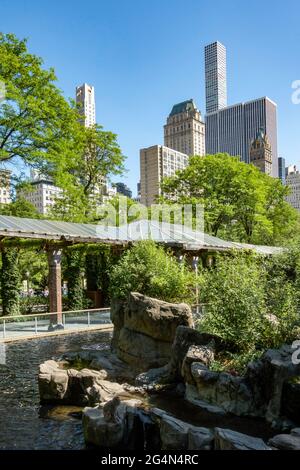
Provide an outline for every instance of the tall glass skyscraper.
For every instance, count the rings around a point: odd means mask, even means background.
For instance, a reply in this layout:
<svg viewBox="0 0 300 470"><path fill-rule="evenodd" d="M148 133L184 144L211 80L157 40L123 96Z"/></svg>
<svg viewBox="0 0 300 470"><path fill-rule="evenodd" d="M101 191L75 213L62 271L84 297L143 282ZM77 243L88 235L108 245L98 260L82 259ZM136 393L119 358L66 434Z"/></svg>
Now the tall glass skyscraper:
<svg viewBox="0 0 300 470"><path fill-rule="evenodd" d="M271 145L272 155L272 176L278 177L278 161L277 138L277 105L267 97L263 97L249 102L237 104L211 113L206 116L206 154L214 154L220 152L225 152L233 156L240 156L242 161L249 163L251 144L261 128L267 136Z"/></svg>
<svg viewBox="0 0 300 470"><path fill-rule="evenodd" d="M227 72L226 49L224 45L217 41L205 47L205 73L206 95L206 113L208 114L219 110L227 106Z"/></svg>

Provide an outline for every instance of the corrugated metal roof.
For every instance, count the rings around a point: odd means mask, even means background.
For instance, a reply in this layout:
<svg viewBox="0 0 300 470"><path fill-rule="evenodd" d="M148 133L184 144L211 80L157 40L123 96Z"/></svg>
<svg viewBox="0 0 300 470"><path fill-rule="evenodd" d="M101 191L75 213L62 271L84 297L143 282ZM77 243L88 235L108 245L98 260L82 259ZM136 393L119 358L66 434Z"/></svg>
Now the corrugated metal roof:
<svg viewBox="0 0 300 470"><path fill-rule="evenodd" d="M195 231L190 228L179 225L162 222L144 220L136 221L124 226L116 227L102 225L84 224L38 219L31 219L0 215L0 236L53 240L66 240L76 242L91 242L124 243L135 242L150 239L156 242L174 246L182 246L188 251L195 251L203 249L228 250L229 249L250 249L262 254L273 254L282 252L283 248L275 247L250 245L226 241L199 231Z"/></svg>

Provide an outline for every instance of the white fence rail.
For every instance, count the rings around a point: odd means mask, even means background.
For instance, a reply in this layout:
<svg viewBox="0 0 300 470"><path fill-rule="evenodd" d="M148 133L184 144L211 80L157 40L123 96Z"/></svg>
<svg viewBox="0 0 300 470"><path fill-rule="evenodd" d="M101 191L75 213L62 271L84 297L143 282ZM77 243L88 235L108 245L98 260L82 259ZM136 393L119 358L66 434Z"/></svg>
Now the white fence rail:
<svg viewBox="0 0 300 470"><path fill-rule="evenodd" d="M43 314L34 314L18 316L12 316L0 317L0 340L14 339L31 336L45 335L47 333L51 332L51 320L57 317L57 313L47 313ZM77 330L79 331L89 328L95 328L98 326L112 323L111 322L110 317L110 308L106 308L102 309L95 309L75 311L69 311L63 312L63 325L65 332Z"/></svg>

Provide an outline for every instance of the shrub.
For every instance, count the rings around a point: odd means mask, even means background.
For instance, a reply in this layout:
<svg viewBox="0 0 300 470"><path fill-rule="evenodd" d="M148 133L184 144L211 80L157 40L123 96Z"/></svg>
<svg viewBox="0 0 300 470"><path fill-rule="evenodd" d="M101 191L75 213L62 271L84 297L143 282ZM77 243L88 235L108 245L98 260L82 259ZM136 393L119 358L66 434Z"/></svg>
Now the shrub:
<svg viewBox="0 0 300 470"><path fill-rule="evenodd" d="M195 276L191 270L189 270L185 264L179 265L177 261L171 253L166 251L151 241L143 241L133 247L125 252L118 263L112 269L110 275L110 294L111 298L126 299L130 292L136 292L166 301L173 302L184 302L192 304L195 300L195 289L196 281Z"/></svg>
<svg viewBox="0 0 300 470"><path fill-rule="evenodd" d="M235 346L237 350L244 353L258 349L262 350L280 346L285 343L290 343L299 336L296 329L299 324L299 291L300 281L298 260L288 250L286 253L268 258L262 257L248 253L237 253L232 255L218 256L215 269L204 272L201 293L202 301L208 302L207 312L200 323L199 328L218 335Z"/></svg>
<svg viewBox="0 0 300 470"><path fill-rule="evenodd" d="M261 339L264 328L266 313L264 283L264 273L258 264L256 259L253 255L247 254L236 254L232 256L218 256L215 268L204 272L202 287L202 300L208 303L209 305L199 327L202 330L219 336L228 342L235 345L238 351L252 351Z"/></svg>

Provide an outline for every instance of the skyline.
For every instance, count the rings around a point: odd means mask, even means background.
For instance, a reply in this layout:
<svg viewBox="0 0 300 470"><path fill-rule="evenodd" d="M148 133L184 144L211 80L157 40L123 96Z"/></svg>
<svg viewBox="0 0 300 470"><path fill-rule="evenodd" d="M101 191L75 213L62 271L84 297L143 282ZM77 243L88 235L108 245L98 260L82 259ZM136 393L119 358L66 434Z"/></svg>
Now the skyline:
<svg viewBox="0 0 300 470"><path fill-rule="evenodd" d="M143 2L129 1L131 8L119 1L108 4L91 0L88 9L83 9L80 2L45 2L42 6L36 1L16 0L13 5L4 0L1 6L1 31L15 33L19 38L28 37L28 50L44 58L46 68L53 66L58 77L58 84L66 97L75 98L75 87L85 82L95 87L97 120L106 129L117 133L123 153L128 157L126 166L130 171L118 180L126 182L136 195L136 184L139 179L139 149L163 143L163 126L174 104L192 98L203 115L205 111L204 46L218 40L227 47L228 106L266 96L278 104L278 124L279 156L285 157L287 164L300 164L300 142L297 138L299 122L300 106L292 103L292 82L300 78L299 68L295 59L300 38L296 22L300 12L300 6L294 1L286 2L284 12L279 6L266 2L262 5L256 0L251 5L251 9L234 1L223 3L217 0L213 6L191 0L182 5L179 1ZM261 22L260 17L268 18L267 23Z"/></svg>

